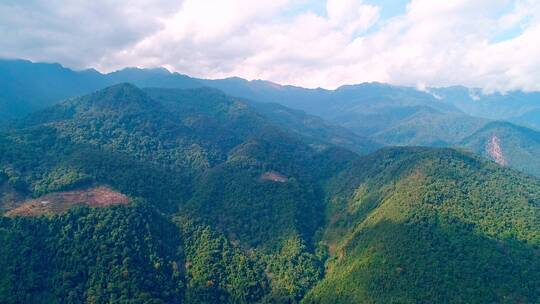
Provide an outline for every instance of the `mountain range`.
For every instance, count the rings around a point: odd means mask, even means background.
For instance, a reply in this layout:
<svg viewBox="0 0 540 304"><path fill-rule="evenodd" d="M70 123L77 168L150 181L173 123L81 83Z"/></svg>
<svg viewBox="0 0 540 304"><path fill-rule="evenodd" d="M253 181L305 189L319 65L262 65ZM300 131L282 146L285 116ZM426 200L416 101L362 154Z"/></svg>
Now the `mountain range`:
<svg viewBox="0 0 540 304"><path fill-rule="evenodd" d="M0 269L0 303L516 303L540 302L540 187L538 160L540 133L511 117L480 115L451 98L440 97L454 88L420 90L374 83L348 86L334 90L308 89L240 79L204 80L162 70L127 69L105 75L93 70L75 72L57 65L4 60L0 62L0 105L3 121L0 136ZM526 114L525 106L516 115Z"/></svg>
<svg viewBox="0 0 540 304"><path fill-rule="evenodd" d="M54 104L64 99L89 93L117 83L130 83L143 88L170 88L183 89L209 87L217 89L255 107L262 114L285 127L293 129L306 138L310 138L315 142L322 140L363 154L384 146L412 146L459 147L490 157L490 153L485 153L487 146L469 145L464 141L472 141L471 137L491 122L504 121L532 130L526 134L533 134L538 126L536 112L540 110L540 93L516 92L485 94L480 90L457 87L418 89L375 83L343 86L335 90L313 89L281 85L261 80L249 81L239 78L212 80L194 78L177 73L171 73L164 68L152 69L128 68L104 75L94 70L74 71L57 64L34 63L22 60L0 60L0 110L0 124L9 120L23 117L31 112ZM534 153L513 154L516 149L505 149L507 165L540 176L537 166L525 166L519 163L537 163ZM498 138L505 142L533 143L535 139ZM519 150L527 150L528 146L521 146Z"/></svg>

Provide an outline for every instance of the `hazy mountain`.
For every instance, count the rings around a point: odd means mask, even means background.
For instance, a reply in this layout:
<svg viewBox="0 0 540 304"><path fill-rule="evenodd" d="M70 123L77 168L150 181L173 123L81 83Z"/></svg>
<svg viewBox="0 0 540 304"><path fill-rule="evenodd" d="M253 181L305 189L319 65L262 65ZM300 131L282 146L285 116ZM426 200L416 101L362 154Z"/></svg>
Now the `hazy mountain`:
<svg viewBox="0 0 540 304"><path fill-rule="evenodd" d="M495 120L504 120L511 121L522 124L526 126L538 128L539 124L537 113L540 111L540 92L530 92L514 91L503 93L493 92L495 93L485 93L480 89L473 89L460 86L428 89L443 102L456 106L464 112L470 115Z"/></svg>
<svg viewBox="0 0 540 304"><path fill-rule="evenodd" d="M319 116L331 123L347 128L358 135L366 137L372 136L383 143L393 145L448 145L461 141L465 136L475 132L485 121L471 117L501 118L499 112L508 115L501 119L509 119L532 125L536 124L533 115L527 113L537 108L535 94L490 95L485 97L486 101L478 102L474 99L468 89L459 87L432 89L431 93L419 91L413 88L386 85L377 83L343 86L336 90L308 89L291 86L283 86L265 81L249 81L239 78L231 78L216 80L197 79L162 69L146 69L128 68L108 74L101 74L93 70L81 71L74 71L64 68L57 64L46 64L15 60L1 60L0 65L0 74L2 93L0 97L1 120L20 117L34 110L42 108L66 98L84 94L114 84L128 82L141 87L177 88L181 89L207 86L216 88L229 95L259 102L276 103L314 115ZM516 102L520 102L519 111L513 111L511 117L506 109ZM426 127L432 130L431 134L425 134ZM489 106L496 101L497 107Z"/></svg>
<svg viewBox="0 0 540 304"><path fill-rule="evenodd" d="M536 176L540 176L540 164L538 160L540 156L540 132L530 129L505 122L494 122L489 124L465 139L460 145L467 149L494 161L502 165L508 166Z"/></svg>
<svg viewBox="0 0 540 304"><path fill-rule="evenodd" d="M58 64L40 63L34 63L24 60L10 60L0 59L0 107L1 111L0 121L7 119L21 117L31 112L59 102L64 99L89 93L115 84L129 82L142 87L155 86L161 87L188 88L201 87L202 85L192 78L176 73L171 73L164 69L146 69L128 68L107 74L103 74L93 70L74 71Z"/></svg>
<svg viewBox="0 0 540 304"><path fill-rule="evenodd" d="M485 120L472 117L467 115L452 105L442 102L430 94L412 88L395 86L376 83L369 83L341 87L336 90L310 89L288 86L282 86L268 82L260 81L248 81L237 78L230 78L221 80L200 81L210 86L216 87L230 95L248 98L259 101L276 102L291 108L300 109L310 114L317 115L331 122L344 127L358 134L365 136L372 136L380 142L391 145L447 145L459 141L483 125ZM394 135L396 128L400 134Z"/></svg>
<svg viewBox="0 0 540 304"><path fill-rule="evenodd" d="M512 122L538 130L540 130L540 108L536 109L534 109L527 112L518 116L515 116L510 119Z"/></svg>
<svg viewBox="0 0 540 304"><path fill-rule="evenodd" d="M370 139L357 134L344 127L330 124L319 117L307 114L303 111L289 108L276 103L268 103L252 102L246 101L257 111L274 123L288 130L298 133L305 139L314 144L318 144L324 142L343 147L358 153L363 154L374 151L382 145Z"/></svg>
<svg viewBox="0 0 540 304"><path fill-rule="evenodd" d="M171 73L164 69L146 69L128 68L108 74L101 74L93 70L83 71L74 71L64 68L57 64L32 63L27 61L17 60L0 60L0 76L3 81L0 84L1 91L0 96L0 122L10 119L23 117L29 113L60 102L64 99L91 92L110 85L129 82L140 87L151 87L185 89L190 88L200 88L204 86L203 81L176 73ZM307 115L301 112L274 105L258 105L257 102L244 101L255 107L270 120L301 134L316 144L324 142L340 145L361 153L371 151L379 145L350 131L330 124L316 117Z"/></svg>
<svg viewBox="0 0 540 304"><path fill-rule="evenodd" d="M43 108L53 104L63 99L83 94L106 86L107 82L103 79L103 75L94 70L76 71L65 68L58 64L33 63L28 61L20 60L0 60L0 110L0 121L7 119L21 117L35 110Z"/></svg>
<svg viewBox="0 0 540 304"><path fill-rule="evenodd" d="M54 64L43 64L18 61L2 60L0 66L0 75L4 81L0 85L4 93L0 93L0 120L22 116L32 111L58 102L62 99L114 83L129 81L138 86L168 88L200 88L204 86L214 87L250 105L253 110L273 124L301 136L305 142L315 146L321 144L337 145L361 153L367 153L382 145L460 146L465 139L481 129L492 118L498 118L534 128L539 124L536 113L538 109L537 93L512 92L505 94L484 94L479 90L462 87L434 88L422 91L412 88L373 83L345 86L335 90L309 89L291 86L283 86L266 81L249 81L239 78L212 80L197 79L162 69L144 69L130 68L107 74L101 74L92 70L76 72ZM514 166L515 162L509 162L511 167L522 169L523 165ZM525 146L520 148L531 151L532 147Z"/></svg>

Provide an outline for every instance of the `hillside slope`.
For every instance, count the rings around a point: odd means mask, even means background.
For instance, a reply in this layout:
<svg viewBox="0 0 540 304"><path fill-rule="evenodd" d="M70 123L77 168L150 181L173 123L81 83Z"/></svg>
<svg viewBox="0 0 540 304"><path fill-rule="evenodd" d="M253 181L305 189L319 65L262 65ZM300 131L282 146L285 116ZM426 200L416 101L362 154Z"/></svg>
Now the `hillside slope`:
<svg viewBox="0 0 540 304"><path fill-rule="evenodd" d="M63 207L46 209L47 218L25 219L2 219L6 225L0 237L10 241L8 249L1 253L5 267L13 270L0 279L0 295L5 298L15 290L27 290L9 297L10 302L31 301L38 298L44 301L60 301L66 297L88 302L89 293L116 299L155 299L180 301L185 298L194 303L226 303L268 301L298 301L322 275L321 262L314 256L314 236L323 219L319 182L345 167L357 154L328 145L312 147L297 134L279 128L244 104L209 88L183 91L166 90L147 93L131 85L121 84L83 97L71 99L32 115L0 133L0 189L9 190L0 193L3 210L19 210L6 215L34 215L33 211L18 213L28 202L42 204L41 199L51 199L46 204L56 204L56 198L63 198L93 187L107 187L131 198L143 198L145 206L152 205L165 221L151 224L161 226L174 217L182 229L187 229L190 245L182 249L190 253L183 273L188 289L170 289L168 284L181 284L174 280L166 281L162 289L144 284L150 276L140 275L142 282L136 281L133 286L123 285L96 291L101 283L93 277L124 276L123 258L132 258L127 254L117 254L109 261L113 274L104 269L95 269L82 262L77 268L82 274L73 274L77 293L66 295L62 289L53 288L53 295L45 292L55 281L44 280L32 293L33 281L17 281L16 265L10 263L11 257L21 251L34 249L28 244L61 241L64 252L78 252L86 256L85 240L92 239L91 246L98 246L100 237L112 242L104 231L93 235L92 224L108 223L111 210L123 210L118 207L90 210L92 222L84 225L85 215L64 207L72 202L58 201ZM58 263L44 268L32 264L23 270L38 277L57 277L66 271L66 264L75 263L81 256L73 253L73 257L58 257ZM74 224L64 222L65 218L80 223L75 234L84 234L76 241L62 235L66 230L69 234ZM47 259L59 248L52 246L36 254L35 260ZM162 265L159 253L150 253L140 262ZM153 236L165 246L177 246L177 241ZM131 248L122 242L115 245L113 252L122 252ZM117 237L140 233L127 227ZM42 229L46 235L28 235L32 229ZM96 251L96 259L108 261L103 251ZM17 232L24 241L22 249L16 242ZM95 213L102 215L105 219L93 219ZM82 201L87 205L93 205L91 201ZM66 226L59 233L55 229Z"/></svg>
<svg viewBox="0 0 540 304"><path fill-rule="evenodd" d="M12 60L0 59L0 123L10 119L20 118L32 112L48 107L68 98L86 94L120 83L130 82L142 86L153 86L183 88L201 87L202 85L192 78L179 74L171 74L160 69L149 69L145 70L135 69L127 69L107 74L103 74L93 69L78 71L63 67L59 64L41 63L35 63L24 60Z"/></svg>
<svg viewBox="0 0 540 304"><path fill-rule="evenodd" d="M282 129L255 111L248 105L228 97L215 89L171 90L149 90L145 92L131 85L121 83L89 95L69 100L31 115L0 135L0 174L4 177L0 184L13 190L7 195L0 194L4 209L8 206L14 207L26 200L53 192L75 190L85 187L104 185L131 197L142 197L163 211L172 212L180 210L195 219L214 225L231 239L248 248L259 247L274 251L285 239L298 236L309 244L322 219L320 189L320 179L339 170L357 154L323 143L309 145L300 134ZM284 182L262 179L271 171L286 177Z"/></svg>
<svg viewBox="0 0 540 304"><path fill-rule="evenodd" d="M229 78L218 80L198 80L206 85L220 89L230 95L266 102L275 102L294 109L300 109L310 114L319 116L330 122L348 129L360 135L370 137L379 142L389 145L423 145L448 146L461 140L482 126L486 120L473 117L466 114L452 104L444 102L436 98L430 93L419 91L413 88L396 86L378 83L367 83L343 86L335 90L311 89L289 86L283 86L263 81L248 81L238 78Z"/></svg>
<svg viewBox="0 0 540 304"><path fill-rule="evenodd" d="M540 176L540 164L538 160L540 159L540 132L530 129L505 122L494 122L487 125L473 134L464 139L459 145L470 151L477 153L502 165L511 167L536 176Z"/></svg>
<svg viewBox="0 0 540 304"><path fill-rule="evenodd" d="M326 277L306 296L305 303L535 303L540 300L540 261L540 183L535 179L450 149L399 148L383 150L361 159L329 183L328 221L322 241L331 248Z"/></svg>

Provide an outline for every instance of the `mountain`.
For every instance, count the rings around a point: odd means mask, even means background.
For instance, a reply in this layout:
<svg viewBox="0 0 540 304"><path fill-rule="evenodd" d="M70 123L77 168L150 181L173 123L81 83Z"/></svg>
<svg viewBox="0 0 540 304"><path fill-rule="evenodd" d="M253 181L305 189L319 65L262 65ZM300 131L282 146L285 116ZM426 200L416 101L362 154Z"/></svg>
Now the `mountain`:
<svg viewBox="0 0 540 304"><path fill-rule="evenodd" d="M408 148L385 149L360 159L329 182L327 214L327 223L321 241L329 247L326 277L313 288L304 299L306 303L536 303L540 296L539 230L540 225L539 180L451 149Z"/></svg>
<svg viewBox="0 0 540 304"><path fill-rule="evenodd" d="M129 84L120 84L80 97L72 98L32 114L0 130L0 234L0 299L5 303L95 302L218 303L417 302L537 302L540 298L538 252L540 185L539 180L452 149L422 148L388 148L363 156L310 136L317 128L300 120L311 116L274 105L252 104L210 88L186 89L141 89ZM331 129L324 134L347 134L340 129Z"/></svg>
<svg viewBox="0 0 540 304"><path fill-rule="evenodd" d="M310 115L300 110L295 110L276 103L269 103L251 102L246 100L255 110L277 125L285 129L293 131L299 134L305 139L314 144L324 142L345 148L360 154L366 154L374 151L383 145L369 138L361 136L353 132L346 128L331 124L322 119L317 116Z"/></svg>
<svg viewBox="0 0 540 304"><path fill-rule="evenodd" d="M132 85L121 84L81 97L71 99L28 116L0 134L0 202L6 215L49 215L36 221L20 218L3 220L0 236L11 244L2 253L2 263L11 270L10 256L32 248L29 244L53 244L31 258L36 260L48 260L59 250L78 253L56 256L57 262L36 269L32 263L25 270L39 278L45 278L27 300L92 299L97 295L122 299L158 299L167 302L168 297L183 297L195 302L259 301L263 298L300 299L322 274L322 265L313 253L314 236L323 218L319 180L343 168L357 154L326 144L311 146L299 135L279 128L245 104L212 89L175 90L167 89L151 89L144 91ZM106 237L110 230L94 230L92 224L105 225L112 218L123 215L124 196L130 201L127 208L139 200L152 213L162 214L160 221L150 225L171 226L188 231L182 242L157 234L149 237L174 248L181 244L181 254L161 253L158 247L135 257L122 252L131 248L124 240L113 247L116 256L109 257L104 249L90 254L88 246L102 246L94 240ZM147 292L156 288L144 282L150 275L128 284L100 290L100 278L129 276L124 271L145 272L147 263L158 270L159 281L181 271L158 294ZM70 274L78 291L68 294L54 286L57 279L73 262L72 257L87 257L112 265L106 268L101 264L91 269L84 263L77 266L78 271ZM0 298L10 298L14 290L30 290L34 283L18 280L14 269L0 277ZM119 225L117 235L122 241L142 228ZM47 234L32 236L25 234L34 229L43 229ZM21 301L23 292L13 294L13 301ZM73 232L71 221L82 220ZM25 241L22 245L15 241L18 233ZM298 258L297 262L284 264L288 258ZM187 262L181 263L182 253L188 256ZM188 266L175 270L174 263ZM75 210L83 204L83 214ZM130 265L125 259L134 260L135 266Z"/></svg>
<svg viewBox="0 0 540 304"><path fill-rule="evenodd" d="M509 166L536 176L540 176L540 165L537 160L540 158L540 132L506 122L493 122L488 124L478 131L466 138L460 145L462 147L492 160L502 165Z"/></svg>
<svg viewBox="0 0 540 304"><path fill-rule="evenodd" d="M56 64L36 63L20 60L0 60L0 89L0 123L6 123L9 119L21 118L35 111L60 102L64 99L89 93L110 86L121 83L131 83L140 87L150 88L154 87L162 89L166 88L175 89L203 88L206 84L200 80L176 73L171 73L165 69L148 69L128 68L107 74L101 74L94 70L74 71ZM315 144L322 142L330 143L345 147L361 153L371 152L380 145L354 133L324 121L317 117L276 105L260 105L256 102L243 99L243 101L263 114L271 121L299 133L309 139Z"/></svg>
<svg viewBox="0 0 540 304"><path fill-rule="evenodd" d="M197 80L188 76L177 73L172 73L163 68L146 69L132 68L126 68L124 69L103 75L109 85L120 83L131 83L136 85L139 87L151 87L168 88L185 89L202 87L203 85Z"/></svg>
<svg viewBox="0 0 540 304"><path fill-rule="evenodd" d="M195 217L203 213L206 220L217 222L228 212L236 216L225 217L234 221L222 226L224 232L237 235L248 246L256 246L259 236L255 232L248 233L250 227L237 222L236 213L255 216L282 205L288 217L278 213L264 219L269 226L258 232L267 238L268 243L286 234L304 233L303 228L313 231L318 220L315 178L326 161L321 155L338 149L328 145L312 148L299 136L275 126L248 106L212 89L174 90L156 89L145 92L129 84L120 84L83 97L71 99L31 115L18 123L18 129L3 136L4 166L9 181L18 180L23 192L37 197L50 191L70 189L82 184L107 184L125 194L142 196L164 210L184 209ZM109 175L123 175L121 181L132 178L144 183L143 176L133 176L137 167L148 166L147 173L161 175L151 178L161 184L159 193L140 193L153 186L125 185L115 178L104 177L102 160L109 159L115 154L119 154L118 161L111 162ZM200 181L204 195L214 186L218 192L236 186L239 190L253 189L258 206L249 204L232 196L223 197L200 195L195 184ZM264 173L274 171L289 177L286 183L264 182L259 179ZM224 209L215 214L204 211L208 202L215 206L222 203ZM306 215L310 209L315 214L300 222L297 217ZM50 155L46 163L38 156L41 152ZM122 171L128 163L134 163L128 171ZM92 153L92 157L83 160L85 153ZM351 151L339 155L353 157ZM233 175L232 181L228 182L229 175Z"/></svg>
<svg viewBox="0 0 540 304"><path fill-rule="evenodd" d="M461 86L454 86L445 88L432 88L428 90L443 102L457 107L469 115L495 120L503 120L510 121L521 124L528 127L539 128L539 123L537 114L540 109L540 92L531 92L513 91L502 93L497 92L491 93L485 93L480 89L474 89Z"/></svg>
<svg viewBox="0 0 540 304"><path fill-rule="evenodd" d="M76 72L72 70L65 68L58 64L33 63L28 61L20 60L0 60L0 122L10 119L21 117L29 113L38 109L44 108L66 98L84 94L106 86L107 82L102 79L102 75L94 70L88 70Z"/></svg>
<svg viewBox="0 0 540 304"><path fill-rule="evenodd" d="M448 147L458 142L483 126L488 122L487 120L465 115L461 113L449 112L443 112L427 107L415 109L414 113L389 127L374 134L371 138L377 141L392 145L405 146L421 146Z"/></svg>
<svg viewBox="0 0 540 304"><path fill-rule="evenodd" d="M358 85L343 86L335 90L313 89L307 89L290 86L283 86L263 81L248 81L237 78L229 78L221 80L198 80L202 83L219 89L230 95L266 102L277 102L290 108L302 110L310 114L319 116L328 121L346 128L360 135L371 137L375 140L388 145L424 145L447 146L460 141L467 136L485 124L487 120L470 116L464 113L455 106L441 101L429 93L419 91L413 88L394 86L377 83L366 83Z"/></svg>
<svg viewBox="0 0 540 304"><path fill-rule="evenodd" d="M116 84L128 82L144 87L150 86L184 88L193 88L203 86L193 79L177 73L171 73L164 69L144 69L130 68L107 74L103 74L91 69L89 70L75 71L64 67L59 64L41 63L35 63L24 60L12 60L0 59L0 107L1 111L0 122L10 119L22 117L32 112L57 103L64 99L86 94Z"/></svg>
<svg viewBox="0 0 540 304"><path fill-rule="evenodd" d="M540 130L540 108L536 109L535 109L528 111L521 115L510 118L510 120L514 123L538 130Z"/></svg>
<svg viewBox="0 0 540 304"><path fill-rule="evenodd" d="M333 130L324 130L326 141L337 143L342 142L341 146L361 152L371 151L350 142L353 137L369 137L374 141L387 145L453 146L478 130L490 119L507 120L531 127L538 125L534 111L539 110L537 93L512 92L505 95L501 94L484 95L480 91L463 87L431 88L424 92L413 88L371 83L344 86L335 90L315 89L279 85L271 82L258 80L249 81L236 77L216 80L198 79L177 73L171 73L165 69L147 69L129 68L106 74L99 73L94 70L73 71L56 64L33 63L20 60L0 60L0 110L0 122L21 117L33 111L58 102L63 99L88 93L111 85L128 82L140 87L175 88L180 89L212 87L243 100L278 104L323 118ZM285 114L281 111L273 111L273 117L282 112L284 117L277 118L281 124L290 119L292 113ZM334 126L340 126L350 131L339 130ZM299 121L295 120L297 132ZM338 138L333 140L338 132Z"/></svg>

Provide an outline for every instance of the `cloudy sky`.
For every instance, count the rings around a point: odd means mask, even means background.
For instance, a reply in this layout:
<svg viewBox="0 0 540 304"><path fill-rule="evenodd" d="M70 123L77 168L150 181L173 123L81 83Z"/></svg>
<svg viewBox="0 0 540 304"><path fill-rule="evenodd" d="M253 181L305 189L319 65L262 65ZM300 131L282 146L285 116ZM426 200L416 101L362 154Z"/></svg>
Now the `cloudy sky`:
<svg viewBox="0 0 540 304"><path fill-rule="evenodd" d="M540 90L540 0L256 0L0 0L0 57L29 59L35 61L59 62L66 66L78 69L93 67L105 73L128 66L151 67L162 66L174 71L198 77L215 78L238 76L250 79L265 79L280 83L314 87L334 88L342 84L375 81L422 87L460 84L502 91L515 89Z"/></svg>

